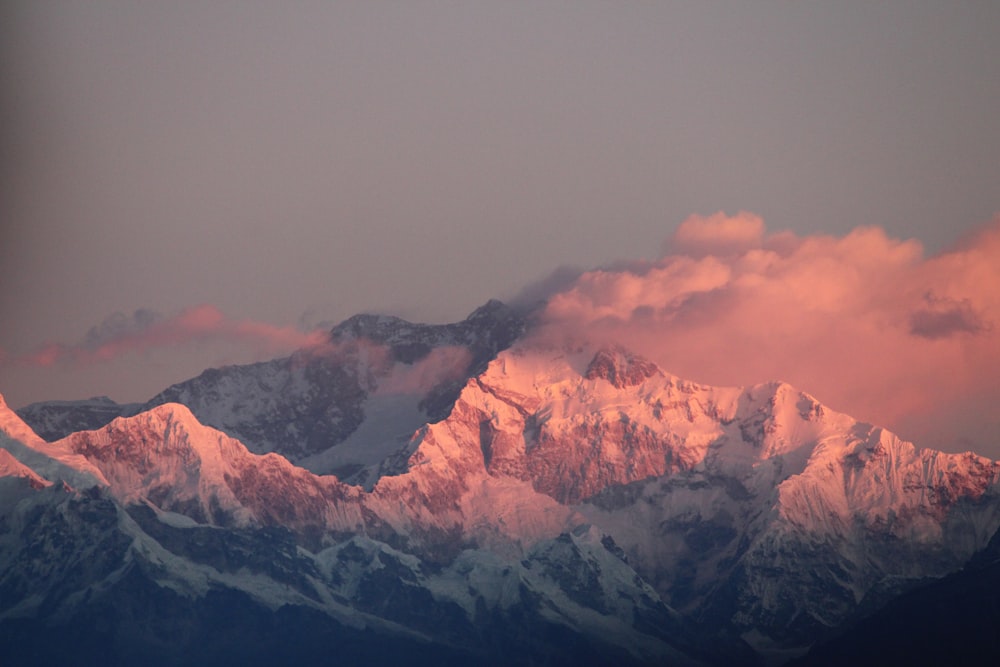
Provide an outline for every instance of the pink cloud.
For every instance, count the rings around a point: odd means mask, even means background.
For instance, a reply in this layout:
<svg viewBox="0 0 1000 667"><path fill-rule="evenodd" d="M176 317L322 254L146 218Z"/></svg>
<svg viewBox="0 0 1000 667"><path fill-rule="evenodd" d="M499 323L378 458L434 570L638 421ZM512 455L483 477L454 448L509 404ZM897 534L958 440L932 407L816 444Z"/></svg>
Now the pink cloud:
<svg viewBox="0 0 1000 667"><path fill-rule="evenodd" d="M624 268L583 273L571 287L551 297L544 315L547 335L574 334L631 345L676 375L713 384L746 385L772 379L783 379L813 394L833 408L893 429L920 444L955 449L969 443L1000 456L1000 415L988 406L1000 400L1000 340L995 323L1000 321L1000 218L952 250L927 258L919 242L893 239L878 227L860 227L843 237L766 234L761 219L743 212L733 219L720 215L686 221L667 245L668 254L641 272Z"/></svg>
<svg viewBox="0 0 1000 667"><path fill-rule="evenodd" d="M763 220L758 216L742 211L732 218L720 212L708 217L693 215L681 224L668 242L667 250L680 254L696 257L708 255L733 255L760 246L764 235L765 226Z"/></svg>
<svg viewBox="0 0 1000 667"><path fill-rule="evenodd" d="M199 305L182 311L174 316L165 318L145 310L140 310L129 316L117 313L91 329L81 342L75 344L45 343L27 355L10 360L22 366L50 367L57 364L92 364L111 361L129 353L139 353L156 348L171 347L206 341L226 341L250 346L261 355L278 354L302 347L319 344L326 338L325 332L304 333L292 327L281 327L251 320L236 320L228 318L212 305Z"/></svg>

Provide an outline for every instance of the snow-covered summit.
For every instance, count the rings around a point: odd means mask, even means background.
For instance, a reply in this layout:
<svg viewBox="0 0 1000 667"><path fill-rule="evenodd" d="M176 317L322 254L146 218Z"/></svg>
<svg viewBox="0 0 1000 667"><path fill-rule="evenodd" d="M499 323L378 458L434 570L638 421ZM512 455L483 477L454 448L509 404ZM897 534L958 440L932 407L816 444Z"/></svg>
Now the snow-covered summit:
<svg viewBox="0 0 1000 667"><path fill-rule="evenodd" d="M564 506L571 506L616 539L638 571L651 580L666 601L690 612L711 613L719 622L757 631L779 645L792 646L852 616L866 595L880 595L888 588L954 571L987 543L1000 525L1000 464L981 457L920 450L885 431L827 408L807 394L779 381L742 388L709 387L682 380L623 350L516 346L498 355L485 372L467 383L449 417L424 429L405 478L423 479L423 495L432 497L434 485L450 489L446 480L469 480L484 471L488 477L518 480ZM385 478L379 487L397 484L396 478Z"/></svg>
<svg viewBox="0 0 1000 667"><path fill-rule="evenodd" d="M298 351L290 357L257 364L211 369L197 377L170 387L149 401L144 408L171 401L188 405L199 420L237 438L255 453L275 452L318 473L334 473L344 479L370 485L382 475L395 470L393 461L406 456L409 439L422 424L445 417L466 379L482 371L488 361L522 334L524 324L508 306L492 300L461 322L437 325L417 324L385 315L356 315L334 328L327 344Z"/></svg>
<svg viewBox="0 0 1000 667"><path fill-rule="evenodd" d="M18 415L40 436L49 442L57 440L73 432L98 428L115 418L123 415L132 414L139 409L140 403L119 404L105 395L82 400L64 401L57 400L32 403L17 410Z"/></svg>
<svg viewBox="0 0 1000 667"><path fill-rule="evenodd" d="M344 520L337 512L348 509L342 501L358 494L333 477L320 477L295 466L277 454L255 455L236 439L199 422L190 409L181 404L166 403L130 417L118 418L100 429L75 433L54 444L84 457L100 471L115 497L126 503L152 502L161 509L183 514L199 522L217 525L281 525L294 530L325 530Z"/></svg>

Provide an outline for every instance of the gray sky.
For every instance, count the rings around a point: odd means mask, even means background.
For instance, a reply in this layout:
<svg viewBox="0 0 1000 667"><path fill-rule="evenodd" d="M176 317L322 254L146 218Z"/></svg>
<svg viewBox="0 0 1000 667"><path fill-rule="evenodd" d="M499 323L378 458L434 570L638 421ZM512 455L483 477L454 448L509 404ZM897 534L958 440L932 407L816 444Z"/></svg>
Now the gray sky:
<svg viewBox="0 0 1000 667"><path fill-rule="evenodd" d="M457 320L490 297L508 297L562 265L591 267L621 259L655 258L674 229L691 214L753 211L773 230L842 235L858 225L881 225L893 238L918 238L932 255L1000 211L1000 3L992 2L453 2L32 2L4 2L0 11L0 338L0 390L15 407L35 400L108 394L119 400L139 400L212 364L261 358L281 347L251 343L250 322L273 324L279 334L364 311L388 312L421 321ZM231 323L221 336L48 366L14 363L49 343L83 347L104 335L170 318L207 303Z"/></svg>

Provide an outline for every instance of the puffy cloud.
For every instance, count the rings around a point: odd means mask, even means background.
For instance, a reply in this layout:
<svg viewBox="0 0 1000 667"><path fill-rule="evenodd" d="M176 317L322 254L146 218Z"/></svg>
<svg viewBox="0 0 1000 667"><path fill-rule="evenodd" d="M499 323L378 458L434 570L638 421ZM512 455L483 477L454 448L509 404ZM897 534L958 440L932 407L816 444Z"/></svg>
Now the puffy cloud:
<svg viewBox="0 0 1000 667"><path fill-rule="evenodd" d="M667 254L641 271L622 267L583 273L571 286L549 298L540 335L583 335L594 340L621 342L636 348L676 375L713 384L745 385L772 379L785 380L814 395L832 407L895 430L922 445L953 449L971 446L1000 457L1000 414L990 408L1000 397L1000 338L994 325L1000 318L1000 217L961 244L929 259L918 242L890 238L880 227L859 227L843 237L767 234L759 217L743 213L733 218L718 215L687 220L666 244Z"/></svg>
<svg viewBox="0 0 1000 667"><path fill-rule="evenodd" d="M202 341L223 340L250 346L262 355L283 353L296 348L320 343L326 336L320 332L305 333L292 327L281 327L251 320L236 320L228 318L212 305L201 305L186 309L171 317L165 317L146 309L140 309L129 315L115 313L90 329L79 343L69 344L50 342L43 344L29 354L9 359L14 363L24 366L49 367L58 364L89 364L110 361L129 353L137 353L156 348L171 347Z"/></svg>
<svg viewBox="0 0 1000 667"><path fill-rule="evenodd" d="M765 232L764 221L758 216L742 211L732 218L720 212L708 217L694 215L690 217L679 226L669 241L667 247L669 251L696 257L708 255L734 255L760 246Z"/></svg>

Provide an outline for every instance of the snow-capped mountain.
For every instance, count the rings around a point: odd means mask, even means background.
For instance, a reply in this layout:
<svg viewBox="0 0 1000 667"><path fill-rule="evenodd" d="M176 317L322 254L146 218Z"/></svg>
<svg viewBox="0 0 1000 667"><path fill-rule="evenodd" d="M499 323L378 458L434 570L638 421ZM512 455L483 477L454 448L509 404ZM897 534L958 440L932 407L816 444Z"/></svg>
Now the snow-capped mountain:
<svg viewBox="0 0 1000 667"><path fill-rule="evenodd" d="M445 416L467 378L482 371L486 363L523 333L523 322L517 314L499 301L489 301L463 321L444 325L415 324L384 315L356 315L331 330L328 343L268 362L207 370L200 376L168 388L144 404L143 409L170 402L185 404L202 421L237 438L255 453L275 452L316 473L335 473L344 480L371 485L380 475L396 471L392 463L400 457L416 428Z"/></svg>
<svg viewBox="0 0 1000 667"><path fill-rule="evenodd" d="M564 533L552 527L515 550L489 549L456 532L435 531L440 522L423 523L399 502L295 467L277 454L254 455L229 436L198 423L185 407L171 403L130 418L119 418L97 431L76 433L52 444L32 436L10 411L0 406L0 445L13 462L0 477L0 591L0 642L5 654L43 663L64 655L47 646L20 647L14 639L58 630L88 658L84 637L93 631L110 643L99 650L115 665L141 660L214 664L209 657L229 648L224 637L205 637L200 623L220 623L220 595L259 614L278 613L267 625L282 627L300 617L335 646L353 631L373 644L353 648L361 659L403 659L406 664L431 664L443 659L488 664L541 659L541 664L585 664L596 657L614 664L704 664L711 652L693 640L684 623L633 570L607 536L586 525ZM32 458L84 458L93 465L70 486L61 479L43 479L16 458ZM211 650L204 654L182 633L162 657L154 654L167 639L151 629L180 622L189 635L206 640ZM332 648L313 638L306 662L313 665ZM121 604L137 612L141 628L132 627L115 607ZM161 617L160 605L169 612L192 615L194 622ZM247 656L248 664L268 664L279 655ZM92 628L94 614L106 616L113 628ZM489 650L507 646L503 655Z"/></svg>
<svg viewBox="0 0 1000 667"><path fill-rule="evenodd" d="M469 382L448 419L427 428L430 435L445 431L452 442L478 443L487 475L529 481L534 489L570 507L616 540L635 568L674 607L699 619L727 625L763 651L803 646L853 616L865 599L884 598L920 580L954 571L985 546L1000 525L999 464L982 457L919 450L890 433L835 412L786 384L772 383L744 389L706 387L685 382L622 350L514 349L501 354L483 374Z"/></svg>
<svg viewBox="0 0 1000 667"><path fill-rule="evenodd" d="M18 416L31 426L32 430L47 441L54 441L74 432L99 428L117 417L133 414L139 411L141 403L120 404L105 396L76 401L44 401L31 404L17 410Z"/></svg>
<svg viewBox="0 0 1000 667"><path fill-rule="evenodd" d="M164 391L135 414L48 442L0 404L0 647L11 648L18 632L34 637L56 627L83 641L104 612L117 660L147 659L161 643L159 606L189 614L183 640L164 653L165 665L190 660L200 640L219 652L236 650L225 636L205 636L229 599L249 609L245 627L309 628L298 644L308 664L322 654L320 635L342 643L360 659L406 656L405 664L446 660L548 664L730 664L788 660L909 589L957 571L986 549L1000 528L1000 464L975 455L922 451L886 431L834 411L779 381L745 388L709 387L681 380L625 349L518 339L524 322L493 301L461 323L428 327L378 315L353 317L333 330L329 344L268 363L215 370ZM258 631L257 657L276 655L282 643ZM136 628L114 610L124 605L146 624ZM92 544L103 549L95 567L84 565Z"/></svg>

